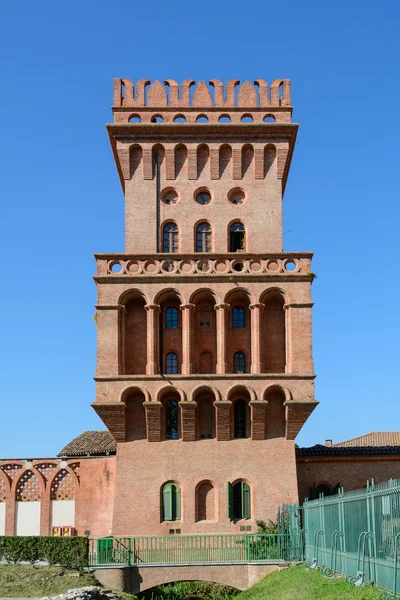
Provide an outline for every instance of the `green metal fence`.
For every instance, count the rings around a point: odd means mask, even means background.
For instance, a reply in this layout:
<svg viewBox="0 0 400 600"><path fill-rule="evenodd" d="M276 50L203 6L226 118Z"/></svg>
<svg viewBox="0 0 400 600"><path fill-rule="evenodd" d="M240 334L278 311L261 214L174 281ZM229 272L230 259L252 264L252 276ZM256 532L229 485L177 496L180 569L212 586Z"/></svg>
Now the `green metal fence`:
<svg viewBox="0 0 400 600"><path fill-rule="evenodd" d="M90 540L89 560L90 566L147 565L246 563L279 563L296 560L303 560L303 542L302 533L298 533L258 534L241 534L181 536L121 537L109 537Z"/></svg>
<svg viewBox="0 0 400 600"><path fill-rule="evenodd" d="M305 546L305 559L311 568L320 567L325 575L333 576L336 572L348 576L355 585L360 585L365 582L373 583L386 590L390 590L395 596L388 595L384 592L378 596L383 599L395 597L396 590L400 589L399 549L400 541L400 480L392 480L382 484L367 483L366 488L345 493L342 488L337 495L308 501L303 504L303 519Z"/></svg>

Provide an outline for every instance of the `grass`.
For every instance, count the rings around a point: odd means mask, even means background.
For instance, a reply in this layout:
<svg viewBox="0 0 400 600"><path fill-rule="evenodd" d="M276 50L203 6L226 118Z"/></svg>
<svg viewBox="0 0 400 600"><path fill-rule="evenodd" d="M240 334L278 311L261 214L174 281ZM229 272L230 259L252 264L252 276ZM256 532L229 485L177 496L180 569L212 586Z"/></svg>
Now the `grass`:
<svg viewBox="0 0 400 600"><path fill-rule="evenodd" d="M380 589L370 585L359 587L352 586L341 577L327 578L317 571L310 571L302 565L297 565L269 575L252 587L236 596L235 600L308 600L376 600Z"/></svg>
<svg viewBox="0 0 400 600"><path fill-rule="evenodd" d="M99 585L96 579L90 574L85 574L81 576L73 571L67 571L59 567L39 567L15 565L0 565L0 597L20 598L23 597L37 597L61 594L72 588L77 588L92 585Z"/></svg>

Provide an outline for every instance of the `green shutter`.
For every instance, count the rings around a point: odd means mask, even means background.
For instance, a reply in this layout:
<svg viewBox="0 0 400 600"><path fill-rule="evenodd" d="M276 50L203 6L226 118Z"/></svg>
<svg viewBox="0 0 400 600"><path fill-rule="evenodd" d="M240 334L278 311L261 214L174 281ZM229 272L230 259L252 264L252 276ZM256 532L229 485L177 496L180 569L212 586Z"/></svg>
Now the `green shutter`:
<svg viewBox="0 0 400 600"><path fill-rule="evenodd" d="M243 482L241 483L242 505L242 518L249 519L251 515L250 504L250 488L247 483Z"/></svg>
<svg viewBox="0 0 400 600"><path fill-rule="evenodd" d="M233 487L231 483L229 482L227 483L228 489L228 517L229 519L233 519Z"/></svg>
<svg viewBox="0 0 400 600"><path fill-rule="evenodd" d="M172 484L172 519L170 520L180 520L181 516L181 500L180 489L178 485Z"/></svg>
<svg viewBox="0 0 400 600"><path fill-rule="evenodd" d="M171 521L173 516L172 509L172 484L169 483L164 486L162 495L163 507L163 521Z"/></svg>

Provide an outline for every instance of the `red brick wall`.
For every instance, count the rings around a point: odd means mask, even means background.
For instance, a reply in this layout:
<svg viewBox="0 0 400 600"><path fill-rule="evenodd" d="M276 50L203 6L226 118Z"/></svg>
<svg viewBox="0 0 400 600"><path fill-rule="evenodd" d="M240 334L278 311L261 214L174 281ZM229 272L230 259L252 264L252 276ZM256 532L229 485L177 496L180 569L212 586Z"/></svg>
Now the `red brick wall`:
<svg viewBox="0 0 400 600"><path fill-rule="evenodd" d="M400 478L400 457L369 457L359 458L355 457L333 458L298 458L297 460L297 472L299 495L301 503L306 497L310 497L310 491L313 485L325 484L332 490L338 484L344 487L345 491L353 490L362 488L366 485L366 481L374 478L375 482L383 482L393 478Z"/></svg>

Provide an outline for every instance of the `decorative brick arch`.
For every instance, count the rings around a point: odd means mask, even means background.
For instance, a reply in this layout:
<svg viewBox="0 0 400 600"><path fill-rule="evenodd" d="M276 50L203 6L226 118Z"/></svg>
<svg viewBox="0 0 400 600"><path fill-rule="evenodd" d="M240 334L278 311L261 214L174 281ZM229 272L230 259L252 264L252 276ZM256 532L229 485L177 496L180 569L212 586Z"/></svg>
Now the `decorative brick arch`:
<svg viewBox="0 0 400 600"><path fill-rule="evenodd" d="M16 501L27 502L40 501L45 495L45 483L44 478L41 473L35 471L29 468L30 469L24 469L22 473L13 482L13 491Z"/></svg>
<svg viewBox="0 0 400 600"><path fill-rule="evenodd" d="M264 303L268 295L272 294L281 295L284 301L285 306L288 304L290 304L291 300L289 295L287 291L275 286L273 286L262 291L259 297L259 302Z"/></svg>
<svg viewBox="0 0 400 600"><path fill-rule="evenodd" d="M289 389L278 384L271 384L264 389L262 393L262 399L265 400L268 394L272 392L278 392L282 393L285 399L284 403L292 401L292 395Z"/></svg>
<svg viewBox="0 0 400 600"><path fill-rule="evenodd" d="M186 394L181 388L171 385L165 385L167 386L163 386L157 391L155 400L158 402L162 402L165 395L169 393L170 392L174 392L180 395L180 401L185 402L187 399Z"/></svg>
<svg viewBox="0 0 400 600"><path fill-rule="evenodd" d="M118 300L118 304L125 307L128 302L136 296L140 296L145 302L145 304L148 304L148 299L146 295L140 289L136 288L130 288L129 290L125 290L121 295Z"/></svg>
<svg viewBox="0 0 400 600"><path fill-rule="evenodd" d="M192 390L190 397L191 402L192 401L196 401L196 396L203 391L211 392L214 396L215 397L215 401L221 401L221 395L220 391L216 388L210 385L205 384L201 384Z"/></svg>
<svg viewBox="0 0 400 600"><path fill-rule="evenodd" d="M58 470L53 476L49 485L50 495L50 501L67 500L75 500L77 487L79 486L79 482L73 470L66 465L66 466Z"/></svg>
<svg viewBox="0 0 400 600"><path fill-rule="evenodd" d="M243 384L235 384L229 388L226 395L228 400L236 393L240 393L243 389L244 390L249 394L250 401L256 401L257 397L255 391L250 386Z"/></svg>
<svg viewBox="0 0 400 600"><path fill-rule="evenodd" d="M131 393L138 392L142 393L144 396L145 401L147 402L151 401L151 397L149 391L141 387L137 386L129 386L123 390L120 396L120 402L125 402L127 398Z"/></svg>
<svg viewBox="0 0 400 600"><path fill-rule="evenodd" d="M5 475L5 478L9 486L10 491L11 489L13 480L18 476L20 470L23 469L24 464L22 462L14 461L10 462L8 461L0 464L0 472Z"/></svg>
<svg viewBox="0 0 400 600"><path fill-rule="evenodd" d="M3 473L0 473L0 503L2 502L6 502L8 496L10 492L10 485Z"/></svg>
<svg viewBox="0 0 400 600"><path fill-rule="evenodd" d="M155 304L159 304L164 301L168 299L169 296L175 296L179 300L182 305L184 303L183 302L181 294L176 288L165 288L158 292L154 298L153 303ZM164 221L163 225L168 222L173 222L171 221Z"/></svg>
<svg viewBox="0 0 400 600"><path fill-rule="evenodd" d="M243 287L236 287L231 289L225 294L225 296L223 302L229 304L236 296L240 296L242 294L246 295L250 303L252 302L252 299L250 291L247 288ZM237 222L237 220L236 220L231 222Z"/></svg>

